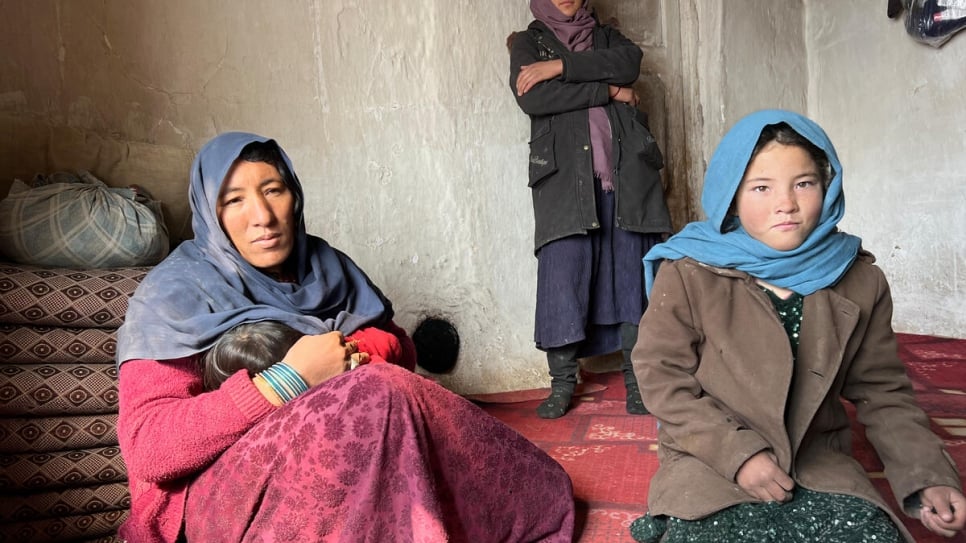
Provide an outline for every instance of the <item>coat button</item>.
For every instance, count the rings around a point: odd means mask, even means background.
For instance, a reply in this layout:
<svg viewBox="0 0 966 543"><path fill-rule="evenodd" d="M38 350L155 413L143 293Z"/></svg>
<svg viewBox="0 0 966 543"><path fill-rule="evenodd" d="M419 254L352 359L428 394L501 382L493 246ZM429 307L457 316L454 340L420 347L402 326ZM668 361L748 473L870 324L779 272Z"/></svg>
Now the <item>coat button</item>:
<svg viewBox="0 0 966 543"><path fill-rule="evenodd" d="M584 145L583 148L584 151L586 151L590 149L590 146L588 145Z"/></svg>
<svg viewBox="0 0 966 543"><path fill-rule="evenodd" d="M592 222L591 226L595 228L599 227L599 224L595 221L596 222Z"/></svg>

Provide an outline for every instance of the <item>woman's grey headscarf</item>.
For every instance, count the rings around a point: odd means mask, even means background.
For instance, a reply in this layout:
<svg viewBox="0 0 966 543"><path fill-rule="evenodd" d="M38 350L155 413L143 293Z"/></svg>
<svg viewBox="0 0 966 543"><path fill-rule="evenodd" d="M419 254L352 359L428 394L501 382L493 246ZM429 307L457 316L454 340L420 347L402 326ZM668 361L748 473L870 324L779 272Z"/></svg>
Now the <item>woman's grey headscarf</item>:
<svg viewBox="0 0 966 543"><path fill-rule="evenodd" d="M321 239L306 233L303 214L304 200L302 189L289 159L279 146L279 151L290 173L286 182L295 197L295 239L292 258L298 283L279 282L250 265L235 248L220 226L216 210L219 192L227 174L245 146L254 142L268 142L277 146L274 141L254 134L230 132L217 136L201 149L192 166L189 193L195 239L183 242L162 262L149 273L130 301L124 323L118 331L118 364L133 359L165 360L184 357L205 351L226 331L241 323L271 320L282 322L305 334L316 334L337 330L349 334L367 325L381 324L393 316L391 304L353 261Z"/></svg>

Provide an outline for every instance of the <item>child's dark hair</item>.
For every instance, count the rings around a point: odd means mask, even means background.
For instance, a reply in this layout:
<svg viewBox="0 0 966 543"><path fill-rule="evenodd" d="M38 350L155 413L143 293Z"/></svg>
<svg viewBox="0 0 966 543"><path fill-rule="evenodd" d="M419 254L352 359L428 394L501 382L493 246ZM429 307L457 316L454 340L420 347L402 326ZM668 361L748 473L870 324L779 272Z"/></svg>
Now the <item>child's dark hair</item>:
<svg viewBox="0 0 966 543"><path fill-rule="evenodd" d="M251 376L282 360L289 349L303 334L284 324L274 321L262 321L253 323L246 323L239 325L222 335L203 357L204 386L206 390L216 390L227 378L245 368Z"/></svg>
<svg viewBox="0 0 966 543"><path fill-rule="evenodd" d="M818 169L823 189L827 188L834 174L831 168L829 160L825 152L786 123L782 122L764 127L754 148L750 160L755 158L764 147L773 141L786 146L796 146L804 149L814 161Z"/></svg>
<svg viewBox="0 0 966 543"><path fill-rule="evenodd" d="M799 133L786 123L767 125L763 128L749 159L749 164L769 143L776 142L782 145L799 147L805 150L816 164L824 192L834 175L828 157L824 151ZM734 214L736 204L733 200L730 210L722 226L722 232L728 232L737 229L739 223Z"/></svg>

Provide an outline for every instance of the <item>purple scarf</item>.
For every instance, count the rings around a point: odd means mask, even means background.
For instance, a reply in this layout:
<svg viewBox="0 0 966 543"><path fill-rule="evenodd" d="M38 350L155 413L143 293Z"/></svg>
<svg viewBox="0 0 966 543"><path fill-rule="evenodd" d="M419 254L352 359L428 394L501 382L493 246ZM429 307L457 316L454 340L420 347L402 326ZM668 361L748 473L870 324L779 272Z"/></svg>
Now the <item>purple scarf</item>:
<svg viewBox="0 0 966 543"><path fill-rule="evenodd" d="M593 48L593 32L597 25L596 20L586 8L587 0L571 19L567 17L549 0L530 0L530 8L534 17L552 30L554 34L570 51L577 52L589 50ZM595 175L600 179L604 191L614 191L613 180L612 135L609 119L603 107L597 106L588 109L593 162Z"/></svg>

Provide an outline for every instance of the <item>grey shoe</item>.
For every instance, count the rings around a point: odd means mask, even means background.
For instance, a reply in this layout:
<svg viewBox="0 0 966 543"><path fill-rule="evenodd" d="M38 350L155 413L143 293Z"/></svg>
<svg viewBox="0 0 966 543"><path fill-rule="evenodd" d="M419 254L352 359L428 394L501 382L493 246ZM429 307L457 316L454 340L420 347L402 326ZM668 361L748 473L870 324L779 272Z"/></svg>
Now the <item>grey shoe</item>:
<svg viewBox="0 0 966 543"><path fill-rule="evenodd" d="M555 419L564 415L569 409L573 392L561 389L551 389L551 393L536 409L537 414L540 418L547 419Z"/></svg>
<svg viewBox="0 0 966 543"><path fill-rule="evenodd" d="M649 413L645 406L637 383L626 384L626 389L627 393L626 400L626 411L630 414L644 415Z"/></svg>

